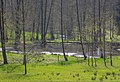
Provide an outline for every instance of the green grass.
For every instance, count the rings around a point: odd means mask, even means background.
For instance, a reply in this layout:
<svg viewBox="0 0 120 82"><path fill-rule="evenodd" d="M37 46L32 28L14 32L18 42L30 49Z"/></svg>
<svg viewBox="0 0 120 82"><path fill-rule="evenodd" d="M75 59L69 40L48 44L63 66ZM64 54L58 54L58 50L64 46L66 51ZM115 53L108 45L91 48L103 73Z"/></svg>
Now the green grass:
<svg viewBox="0 0 120 82"><path fill-rule="evenodd" d="M27 62L27 71L28 71L27 75L24 75L24 67L22 64L22 57L24 57L20 54L7 53L8 59L9 64L5 65L0 64L0 82L4 81L11 82L26 82L26 81L30 82L34 82L38 81L38 82L42 81L46 82L47 81L83 81L97 81L95 82L102 81L114 81L119 82L120 80L120 57L113 57L113 66L110 66L109 62L109 58L105 59L107 60L107 67L104 66L103 59L97 59L97 67L93 66L88 66L87 64L87 60L85 61L81 58L77 59L73 57L68 57L69 61L65 62L63 56L59 56L60 60L58 63L58 56L54 55L35 55L34 57L30 56L27 56L28 59L31 58L31 61L30 59L28 64ZM0 60L2 60L2 55L0 55ZM15 61L14 59L15 57L16 59ZM12 61L14 60L14 62ZM18 62L19 61L21 62Z"/></svg>

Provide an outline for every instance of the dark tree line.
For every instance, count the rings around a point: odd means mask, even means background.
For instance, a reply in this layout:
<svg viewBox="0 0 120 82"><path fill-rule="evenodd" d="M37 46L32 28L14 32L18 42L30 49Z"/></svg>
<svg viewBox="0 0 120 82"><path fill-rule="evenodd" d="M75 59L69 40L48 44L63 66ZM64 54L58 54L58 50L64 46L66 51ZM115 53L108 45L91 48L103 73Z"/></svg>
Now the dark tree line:
<svg viewBox="0 0 120 82"><path fill-rule="evenodd" d="M118 28L118 34L120 34L120 1L118 0L116 6L116 13L117 11L116 15L117 13L116 18L116 24Z"/></svg>

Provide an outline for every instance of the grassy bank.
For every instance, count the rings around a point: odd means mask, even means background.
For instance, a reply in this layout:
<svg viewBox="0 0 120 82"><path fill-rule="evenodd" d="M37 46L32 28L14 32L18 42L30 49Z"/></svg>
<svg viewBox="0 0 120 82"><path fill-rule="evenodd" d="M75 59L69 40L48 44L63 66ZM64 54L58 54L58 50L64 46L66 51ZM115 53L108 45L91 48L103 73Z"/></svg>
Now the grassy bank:
<svg viewBox="0 0 120 82"><path fill-rule="evenodd" d="M97 59L97 66L88 66L87 64L87 60L85 61L81 58L77 59L73 57L68 57L69 59L70 60L66 62L62 61L64 60L62 56L58 57L60 58L60 61L57 60L58 56L54 55L45 55L33 57L32 58L27 65L27 69L28 73L27 75L24 75L24 67L22 64L22 55L18 54L8 53L8 59L10 63L11 64L5 65L0 64L0 81L14 82L24 82L29 81L27 82L46 81L97 81L95 82L102 81L114 81L119 82L120 80L120 57L113 57L113 66L110 66L109 62L109 58L107 58L107 67L104 66L103 59ZM0 57L2 61L2 57L0 55ZM29 55L28 58L31 58ZM15 61L14 58L16 59ZM13 59L14 61L13 63Z"/></svg>

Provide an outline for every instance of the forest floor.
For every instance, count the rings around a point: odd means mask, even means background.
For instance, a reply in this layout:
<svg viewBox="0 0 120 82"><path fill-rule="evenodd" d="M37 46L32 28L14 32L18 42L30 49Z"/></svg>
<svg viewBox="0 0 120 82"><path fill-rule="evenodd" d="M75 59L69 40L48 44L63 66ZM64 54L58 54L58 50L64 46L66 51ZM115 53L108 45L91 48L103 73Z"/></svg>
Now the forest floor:
<svg viewBox="0 0 120 82"><path fill-rule="evenodd" d="M112 82L110 81L120 82L120 57L118 56L113 57L113 66L110 66L110 59L108 58L106 58L106 62L107 66L104 65L104 62L102 58L97 59L93 59L94 62L92 67L92 58L89 59L90 63L90 65L88 65L88 58L87 60L83 60L83 58L77 58L69 56L68 57L68 61L65 62L63 56L59 56L59 59L57 55L44 55L46 54L40 55L34 55L36 56L28 55L27 58L28 59L27 66L27 75L24 75L24 65L22 64L23 60L23 55L21 54L11 53L7 53L8 60L9 64L5 65L2 64L2 56L0 53L0 82L37 82L48 82L57 81L61 82L66 81L70 82L71 81L78 81L85 82L94 81L96 82L101 81ZM97 65L95 67L95 60Z"/></svg>

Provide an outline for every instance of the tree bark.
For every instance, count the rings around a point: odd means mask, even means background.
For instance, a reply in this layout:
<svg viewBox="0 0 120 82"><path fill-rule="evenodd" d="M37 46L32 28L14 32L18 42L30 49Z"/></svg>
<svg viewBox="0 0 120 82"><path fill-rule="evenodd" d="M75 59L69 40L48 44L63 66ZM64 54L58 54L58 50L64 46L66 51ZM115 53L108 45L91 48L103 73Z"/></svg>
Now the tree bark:
<svg viewBox="0 0 120 82"><path fill-rule="evenodd" d="M63 5L63 0L61 0L61 33L62 45L63 53L65 61L69 61L68 60L65 54L64 44L63 35L63 12L62 14L63 10L63 7L62 9Z"/></svg>
<svg viewBox="0 0 120 82"><path fill-rule="evenodd" d="M81 45L82 47L82 51L84 56L84 60L86 60L86 58L87 58L85 54L84 49L82 38L82 33L80 28L81 28L80 24L79 15L78 4L78 0L76 0L76 4L77 12L77 20L79 28L80 38Z"/></svg>
<svg viewBox="0 0 120 82"><path fill-rule="evenodd" d="M0 15L0 28L1 36L1 40L2 52L3 56L4 64L8 64L7 59L6 53L5 40L4 27L4 4L3 0L1 0L1 4Z"/></svg>
<svg viewBox="0 0 120 82"><path fill-rule="evenodd" d="M17 4L16 17L16 22L15 35L15 42L14 47L17 51L18 49L18 44L20 43L21 31L20 26L19 28L20 24L20 14L19 16L20 12L20 6L21 0L17 0Z"/></svg>
<svg viewBox="0 0 120 82"><path fill-rule="evenodd" d="M23 61L25 72L24 74L27 74L27 68L26 63L27 65L26 56L26 45L25 47L26 43L25 32L25 18L24 11L25 13L24 4L24 0L22 0L22 18L23 30L23 46L24 58L23 57L24 60Z"/></svg>

